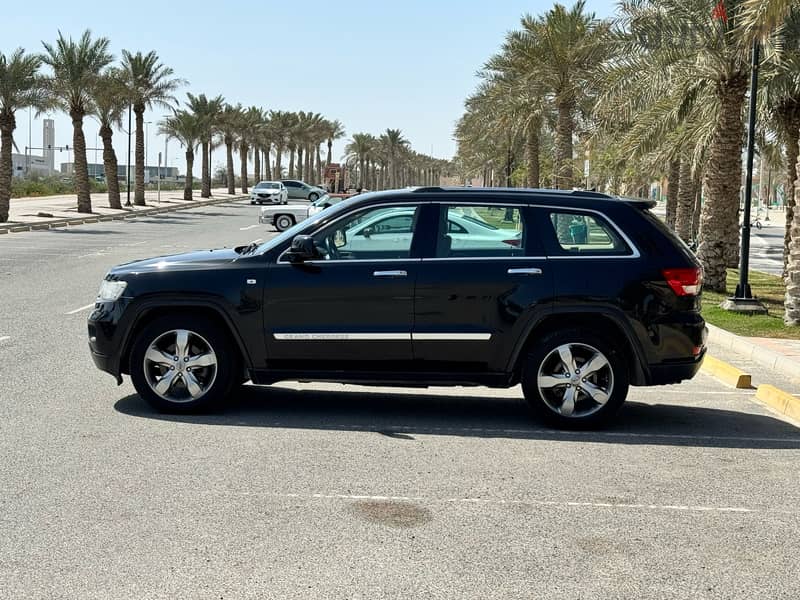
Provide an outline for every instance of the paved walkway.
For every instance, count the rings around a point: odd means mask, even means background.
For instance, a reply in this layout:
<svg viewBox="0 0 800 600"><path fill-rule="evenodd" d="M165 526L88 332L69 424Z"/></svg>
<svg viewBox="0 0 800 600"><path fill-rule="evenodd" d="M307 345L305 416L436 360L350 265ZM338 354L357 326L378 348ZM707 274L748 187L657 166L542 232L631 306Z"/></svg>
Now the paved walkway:
<svg viewBox="0 0 800 600"><path fill-rule="evenodd" d="M75 194L51 196L16 198L12 198L10 202L9 220L6 226L18 224L31 224L49 221L56 219L68 219L87 215L77 212L77 199ZM107 193L98 193L92 194L92 214L100 216L107 215L113 215L141 210L145 208L179 206L191 204L183 199L183 190L161 191L159 203L157 191L146 191L145 196L147 207L136 206L126 207L121 210L109 208ZM226 188L214 188L212 192L212 198L223 198L228 196ZM199 189L194 191L194 201L202 200ZM123 192L122 199L123 205L126 200L126 196ZM236 194L240 196L238 188Z"/></svg>

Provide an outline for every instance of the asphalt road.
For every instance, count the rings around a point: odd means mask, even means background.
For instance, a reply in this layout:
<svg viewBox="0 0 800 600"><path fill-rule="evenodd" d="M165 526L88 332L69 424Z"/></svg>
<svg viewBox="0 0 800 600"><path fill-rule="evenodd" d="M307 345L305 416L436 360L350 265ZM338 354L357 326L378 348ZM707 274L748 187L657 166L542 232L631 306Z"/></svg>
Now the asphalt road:
<svg viewBox="0 0 800 600"><path fill-rule="evenodd" d="M85 319L103 273L113 264L147 256L209 246L234 245L266 235L256 223L257 207L233 203L131 221L2 236L0 245L0 598L226 598L628 598L796 598L800 596L800 431L752 401L752 392L732 390L703 374L683 386L633 390L615 428L594 434L547 431L529 417L516 391L445 388L427 391L293 383L261 388L246 385L223 414L194 418L156 415L138 398L128 380L120 387L92 365L86 344Z"/></svg>
<svg viewBox="0 0 800 600"><path fill-rule="evenodd" d="M771 221L767 222L762 220L762 229L751 228L751 241L750 264L751 269L778 275L783 273L783 249L785 225L783 211L771 211Z"/></svg>

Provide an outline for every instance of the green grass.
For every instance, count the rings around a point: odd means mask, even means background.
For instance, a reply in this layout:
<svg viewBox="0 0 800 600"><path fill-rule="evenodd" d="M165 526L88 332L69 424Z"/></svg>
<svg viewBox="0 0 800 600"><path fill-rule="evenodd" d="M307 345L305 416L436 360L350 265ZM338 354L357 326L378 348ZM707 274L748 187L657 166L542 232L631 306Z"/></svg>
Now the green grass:
<svg viewBox="0 0 800 600"><path fill-rule="evenodd" d="M702 294L702 313L707 322L742 336L757 337L769 337L791 339L800 339L800 327L788 327L783 324L785 287L782 277L755 271L750 271L750 281L753 295L766 305L769 311L767 315L759 315L749 316L724 310L718 306L729 296L704 290ZM736 287L739 277L739 270L728 270L727 288L732 292Z"/></svg>

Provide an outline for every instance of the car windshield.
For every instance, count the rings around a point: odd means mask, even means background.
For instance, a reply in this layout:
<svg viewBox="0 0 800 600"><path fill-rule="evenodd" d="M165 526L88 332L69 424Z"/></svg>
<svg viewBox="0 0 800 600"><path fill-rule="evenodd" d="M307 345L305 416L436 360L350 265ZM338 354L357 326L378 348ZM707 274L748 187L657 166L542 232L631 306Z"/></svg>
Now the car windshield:
<svg viewBox="0 0 800 600"><path fill-rule="evenodd" d="M276 182L260 182L254 187L257 189L278 189L280 188L280 184Z"/></svg>
<svg viewBox="0 0 800 600"><path fill-rule="evenodd" d="M319 206L335 204L341 200L341 198L333 198L326 194L317 199L316 201L312 202L312 206L319 207Z"/></svg>

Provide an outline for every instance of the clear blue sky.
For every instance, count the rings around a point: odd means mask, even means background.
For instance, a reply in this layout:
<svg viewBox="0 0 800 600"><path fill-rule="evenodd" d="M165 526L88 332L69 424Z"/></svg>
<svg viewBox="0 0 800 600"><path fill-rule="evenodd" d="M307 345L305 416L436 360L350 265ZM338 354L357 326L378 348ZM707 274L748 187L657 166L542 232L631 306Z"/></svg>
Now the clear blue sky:
<svg viewBox="0 0 800 600"><path fill-rule="evenodd" d="M115 57L122 50L156 50L164 63L190 83L182 92L221 94L229 101L275 109L313 111L343 121L348 134L364 131L377 134L388 127L401 128L416 150L449 159L455 151L452 130L462 111L464 98L476 87L475 70L498 49L506 32L516 27L523 13L541 14L553 4L543 0L405 0L397 2L342 0L335 1L267 2L232 0L212 4L205 0L140 0L136 2L43 0L29 4L16 2L0 21L0 48L5 54L20 46L29 51L42 51L41 40L54 40L59 30L76 38L87 27L96 35L109 37ZM56 144L72 144L71 122L65 115L56 115ZM156 153L165 145L154 124L149 126L149 164L156 164ZM615 7L612 0L587 0L587 7L601 17L611 15ZM28 144L28 116L20 113L15 139L21 150ZM182 155L173 141L169 151L169 165L185 169ZM93 148L98 125L90 117L85 124L87 145ZM125 163L126 142L121 133L115 143L120 163ZM41 122L33 121L33 146L41 146ZM146 120L157 121L165 112L160 110L146 116ZM335 158L341 157L345 139L334 147ZM215 168L225 160L219 150L213 160ZM65 152L55 162L67 162Z"/></svg>

